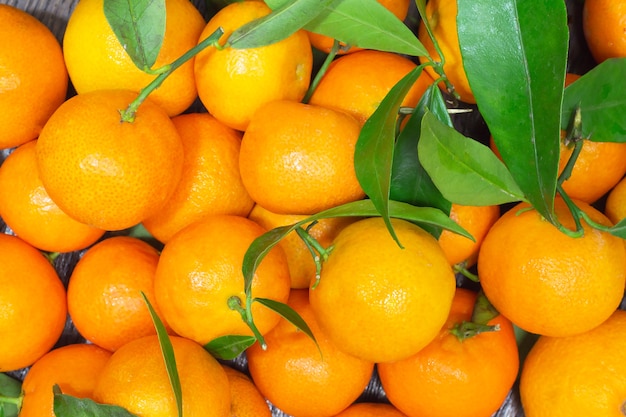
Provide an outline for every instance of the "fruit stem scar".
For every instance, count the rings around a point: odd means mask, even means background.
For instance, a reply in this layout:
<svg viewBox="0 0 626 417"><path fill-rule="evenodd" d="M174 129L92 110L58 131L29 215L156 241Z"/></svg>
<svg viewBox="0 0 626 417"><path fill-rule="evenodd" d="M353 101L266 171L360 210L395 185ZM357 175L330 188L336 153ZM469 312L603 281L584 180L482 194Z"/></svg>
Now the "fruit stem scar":
<svg viewBox="0 0 626 417"><path fill-rule="evenodd" d="M203 40L180 57L170 64L165 66L166 70L162 72L152 81L148 85L141 89L137 97L131 102L127 108L123 110L119 110L121 118L121 122L127 122L132 123L135 119L138 108L153 91L160 86L169 75L204 49L210 46L215 47L219 39L224 33L222 28L218 28L209 36Z"/></svg>

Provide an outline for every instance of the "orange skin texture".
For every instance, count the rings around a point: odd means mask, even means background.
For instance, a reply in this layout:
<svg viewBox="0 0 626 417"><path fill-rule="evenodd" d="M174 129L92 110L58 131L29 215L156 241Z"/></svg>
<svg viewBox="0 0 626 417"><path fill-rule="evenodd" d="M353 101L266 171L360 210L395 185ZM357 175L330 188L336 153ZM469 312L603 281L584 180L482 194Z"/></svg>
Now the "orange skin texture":
<svg viewBox="0 0 626 417"><path fill-rule="evenodd" d="M592 416L623 417L626 413L626 331L626 311L616 310L608 319L597 327L583 334L559 338L541 336L533 346L525 359L520 378L520 393L522 403L526 417L579 417Z"/></svg>
<svg viewBox="0 0 626 417"><path fill-rule="evenodd" d="M82 0L76 6L69 18L63 41L63 51L65 60L72 83L79 94L97 90L118 88L131 90L137 92L151 82L157 76L145 72L136 66L112 30L104 14L103 0ZM155 63L150 69L157 69L174 61L196 45L199 36L205 24L204 19L197 8L188 0L166 0L166 10L165 35ZM193 68L194 57L173 71L159 87L150 94L150 98L167 112L169 116L175 116L186 110L198 98Z"/></svg>
<svg viewBox="0 0 626 417"><path fill-rule="evenodd" d="M207 113L193 113L176 116L172 120L182 139L184 158L181 178L169 199L159 211L143 221L143 226L158 240L165 243L177 232L186 226L205 216L215 214L229 214L247 216L254 204L241 180L239 166L239 153L241 145L241 133L225 125Z"/></svg>
<svg viewBox="0 0 626 417"><path fill-rule="evenodd" d="M36 141L30 141L18 147L5 159L0 167L0 215L5 223L19 236L30 244L42 250L50 252L70 252L83 249L94 243L103 235L105 231L79 222L69 216L58 207L50 197L44 187L38 173L36 150Z"/></svg>
<svg viewBox="0 0 626 417"><path fill-rule="evenodd" d="M365 195L356 177L354 166L354 149L360 133L360 125L351 115L328 108L285 100L266 103L256 112L243 136L239 162L242 181L254 201L268 210L280 214L312 214L342 204L362 199Z"/></svg>
<svg viewBox="0 0 626 417"><path fill-rule="evenodd" d="M336 59L332 62L311 97L308 103L341 110L354 116L362 125L371 116L394 85L417 66L414 62L403 56L393 53L374 50L363 50ZM426 90L434 81L427 72L423 71L402 101L402 106L415 107Z"/></svg>
<svg viewBox="0 0 626 417"><path fill-rule="evenodd" d="M17 370L32 364L50 350L62 334L66 321L67 312L65 288L51 264L38 250L17 237L0 233L0 261L4 267L0 270L0 307L0 334L3 341L0 345L0 373Z"/></svg>
<svg viewBox="0 0 626 417"><path fill-rule="evenodd" d="M313 63L312 49L306 33L301 30L280 41L266 46L251 49L226 47L220 50L215 48L206 48L195 57L195 76L200 99L210 113L225 124L235 129L245 131L253 114L262 104L276 100L290 100L298 102L303 98L309 87ZM225 31L219 42L223 45L232 32L250 21L268 15L272 10L263 2L247 0L228 4L211 18L200 35L200 40L207 38L220 27Z"/></svg>
<svg viewBox="0 0 626 417"><path fill-rule="evenodd" d="M624 293L626 278L626 253L623 240L607 233L592 228L583 221L584 236L579 238L570 237L545 220L525 203L520 203L502 216L489 231L480 249L478 261L478 272L483 290L496 309L526 331L537 334L560 337L583 333L598 325L608 318L619 305ZM561 224L573 231L575 225L563 200L558 197L555 202L555 213ZM595 222L609 226L611 221L596 209L580 201L574 201Z"/></svg>
<svg viewBox="0 0 626 417"><path fill-rule="evenodd" d="M228 366L222 365L228 378L231 396L231 410L230 417L272 417L270 409L265 399L249 377L242 372Z"/></svg>
<svg viewBox="0 0 626 417"><path fill-rule="evenodd" d="M367 403L355 403L334 417L405 417L407 416L391 405L384 403Z"/></svg>
<svg viewBox="0 0 626 417"><path fill-rule="evenodd" d="M374 367L373 362L356 358L340 350L319 327L308 300L308 289L292 290L287 304L295 310L307 323L319 345L319 351L314 342L306 334L284 319L271 331L266 336L267 349L264 351L259 344L253 345L246 351L250 373L255 384L267 399L287 414L302 417L330 417L345 409L356 400L370 381Z"/></svg>
<svg viewBox="0 0 626 417"><path fill-rule="evenodd" d="M70 216L83 223L107 230L119 230L134 226L161 209L173 191L181 175L183 162L183 148L179 134L166 112L148 99L142 103L133 122L120 122L119 110L124 109L137 97L136 93L124 90L99 90L93 92L76 95L64 103L48 121L37 142L37 161L42 182L53 201Z"/></svg>
<svg viewBox="0 0 626 417"><path fill-rule="evenodd" d="M153 322L146 304L142 296L144 294L158 314L160 313L155 302L153 283L159 257L159 252L145 241L129 236L114 236L103 240L89 248L77 263L71 274L67 292L69 312L79 333L88 340L110 351L114 351L126 343L139 337L156 334Z"/></svg>
<svg viewBox="0 0 626 417"><path fill-rule="evenodd" d="M175 398L173 394L157 336L153 335L133 340L117 350L106 364L97 380L93 395L96 402L121 406L136 415L146 417L169 417L177 415ZM221 364L199 345L191 340L175 336L170 337L173 348L182 391L183 405L183 415L190 417L230 417L230 392L228 378Z"/></svg>
<svg viewBox="0 0 626 417"><path fill-rule="evenodd" d="M449 331L456 325L466 321L471 321L476 294L469 290L457 288L448 319L437 337L426 347L410 358L392 363L378 364L378 370L383 388L392 404L408 415L417 415L425 417L457 416L462 417L490 417L501 407L517 376L519 368L519 357L513 325L506 317L499 315L488 322L488 325L498 325L500 330L489 332L484 332L461 341Z"/></svg>
<svg viewBox="0 0 626 417"><path fill-rule="evenodd" d="M10 5L0 5L0 69L0 148L4 149L14 147L37 138L46 121L66 98L68 83L68 76L60 44L50 29L33 16L24 11Z"/></svg>
<svg viewBox="0 0 626 417"><path fill-rule="evenodd" d="M97 379L112 353L94 344L71 344L54 349L47 353L32 366L24 379L22 387L24 395L22 406L19 413L20 417L55 417L53 409L53 386L58 385L62 393L80 398L92 398Z"/></svg>
<svg viewBox="0 0 626 417"><path fill-rule="evenodd" d="M163 247L157 267L154 286L157 303L165 319L175 333L194 340L203 345L218 337L228 335L253 335L237 311L230 309L227 303L231 297L238 297L245 308L244 277L242 271L243 257L251 243L266 230L253 221L241 216L223 215L212 215L192 224L178 233ZM253 277L251 287L253 297L267 298L280 302L286 302L290 289L290 280L287 259L281 247L274 247L263 259ZM278 323L280 316L259 303L254 303L251 308L255 323L262 335L266 333Z"/></svg>
<svg viewBox="0 0 626 417"><path fill-rule="evenodd" d="M584 2L583 11L583 31L590 51L597 63L601 63L607 59L615 57L626 57L626 4L618 0L590 0Z"/></svg>
<svg viewBox="0 0 626 417"><path fill-rule="evenodd" d="M616 224L623 219L626 218L626 180L622 179L609 193L606 200L604 214L615 224Z"/></svg>
<svg viewBox="0 0 626 417"><path fill-rule="evenodd" d="M310 302L320 327L334 343L346 352L358 357L378 363L397 361L411 356L424 347L435 337L446 320L454 294L456 283L452 269L435 238L414 224L398 219L391 219L391 223L404 249L400 248L389 232L381 218L377 217L357 221L343 229L333 241L333 248L323 266L319 282L311 281ZM407 331L407 326L411 326L412 331Z"/></svg>

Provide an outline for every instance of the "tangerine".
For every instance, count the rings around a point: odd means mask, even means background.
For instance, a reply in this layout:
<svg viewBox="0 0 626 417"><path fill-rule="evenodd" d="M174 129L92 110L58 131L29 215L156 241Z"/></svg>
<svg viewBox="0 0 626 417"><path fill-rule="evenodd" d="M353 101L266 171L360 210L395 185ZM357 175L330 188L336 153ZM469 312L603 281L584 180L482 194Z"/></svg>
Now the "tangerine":
<svg viewBox="0 0 626 417"><path fill-rule="evenodd" d="M586 0L583 5L583 15L582 26L584 35L589 49L596 62L600 63L610 58L617 57L626 57L626 4L618 0Z"/></svg>

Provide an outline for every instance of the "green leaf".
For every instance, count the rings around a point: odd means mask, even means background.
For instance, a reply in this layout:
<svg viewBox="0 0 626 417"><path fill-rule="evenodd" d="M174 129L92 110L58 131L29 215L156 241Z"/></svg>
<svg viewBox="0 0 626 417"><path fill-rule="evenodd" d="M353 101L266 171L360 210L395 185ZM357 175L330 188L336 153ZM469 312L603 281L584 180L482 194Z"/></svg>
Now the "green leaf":
<svg viewBox="0 0 626 417"><path fill-rule="evenodd" d="M421 125L423 116L428 108L439 120L452 128L452 123L441 91L436 84L432 84L425 92L397 139L394 152L390 193L390 199L405 202L418 206L437 207L448 214L452 205L441 193L423 167L418 158L417 147L421 132Z"/></svg>
<svg viewBox="0 0 626 417"><path fill-rule="evenodd" d="M4 373L0 373L0 396L12 400L5 402L0 398L0 416L9 417L16 417L18 414L18 408L17 404L21 401L20 397L21 391L21 382L11 377Z"/></svg>
<svg viewBox="0 0 626 417"><path fill-rule="evenodd" d="M204 347L210 354L219 359L224 360L232 360L239 356L239 355L256 342L256 338L252 336L236 335L226 335L215 339L206 344Z"/></svg>
<svg viewBox="0 0 626 417"><path fill-rule="evenodd" d="M78 398L68 395L62 394L57 384L53 388L54 395L53 406L55 417L138 417L119 406L104 404L99 404L88 398Z"/></svg>
<svg viewBox="0 0 626 417"><path fill-rule="evenodd" d="M299 330L303 331L316 345L319 348L317 341L312 331L304 319L294 310L287 304L264 298L255 298L254 301L260 303L278 314L293 325Z"/></svg>
<svg viewBox="0 0 626 417"><path fill-rule="evenodd" d="M149 71L155 63L161 48L165 34L166 20L165 0L104 0L104 14L109 24L119 41L124 47L134 64L143 71Z"/></svg>
<svg viewBox="0 0 626 417"><path fill-rule="evenodd" d="M542 0L532 1L510 0L473 0L458 2L458 33L465 70L479 109L487 124L504 161L516 182L530 203L548 220L555 222L553 210L558 167L561 118L561 107L568 48L568 32L566 7L562 0Z"/></svg>
<svg viewBox="0 0 626 417"><path fill-rule="evenodd" d="M579 104L581 108L582 122L582 131L583 135L593 141L620 142L626 142L626 120L624 116L626 112L626 85L625 81L626 67L626 58L613 58L605 61L594 68L565 89L561 123L562 129L566 129L572 114Z"/></svg>
<svg viewBox="0 0 626 417"><path fill-rule="evenodd" d="M422 67L418 66L401 79L398 83L394 85L375 111L363 126L355 148L354 163L357 178L363 190L373 203L383 218L393 238L400 244L393 230L389 217L389 210L388 206L390 191L396 127L398 119L398 111L406 95L422 72Z"/></svg>
<svg viewBox="0 0 626 417"><path fill-rule="evenodd" d="M344 217L358 217L379 216L379 212L369 198L349 203L326 210L306 218L292 225L273 229L256 238L247 250L244 256L242 270L246 282L251 282L256 270L266 254L288 234L297 228L313 221L325 218ZM433 226L452 231L473 240L472 235L452 220L441 210L431 207L417 207L407 203L393 201L389 201L389 213L391 217L400 218L414 222L421 226Z"/></svg>
<svg viewBox="0 0 626 417"><path fill-rule="evenodd" d="M427 111L423 118L421 135L418 147L418 156L424 168L445 198L454 203L474 206L494 205L525 200L524 196L504 164L499 160L490 148L479 142L464 136L454 129L441 123L433 114Z"/></svg>
<svg viewBox="0 0 626 417"><path fill-rule="evenodd" d="M311 21L304 28L310 31L326 35L339 40L346 44L363 48L380 50L415 56L422 56L427 54L426 50L411 30L400 20L376 0L334 0ZM267 0L266 3L272 8L278 7L288 0Z"/></svg>
<svg viewBox="0 0 626 417"><path fill-rule="evenodd" d="M169 380L176 401L178 413L178 417L182 417L182 390L176 363L175 356L172 344L166 329L163 323L158 316L145 294L142 291L141 294L146 304L152 319L154 326L156 330Z"/></svg>
<svg viewBox="0 0 626 417"><path fill-rule="evenodd" d="M623 219L609 229L609 232L613 235L614 235L623 239L626 239L626 219Z"/></svg>
<svg viewBox="0 0 626 417"><path fill-rule="evenodd" d="M234 48L242 49L259 47L271 44L286 38L300 29L316 17L324 8L335 0L288 0L277 7L268 15L246 24L234 31L228 38L227 44Z"/></svg>

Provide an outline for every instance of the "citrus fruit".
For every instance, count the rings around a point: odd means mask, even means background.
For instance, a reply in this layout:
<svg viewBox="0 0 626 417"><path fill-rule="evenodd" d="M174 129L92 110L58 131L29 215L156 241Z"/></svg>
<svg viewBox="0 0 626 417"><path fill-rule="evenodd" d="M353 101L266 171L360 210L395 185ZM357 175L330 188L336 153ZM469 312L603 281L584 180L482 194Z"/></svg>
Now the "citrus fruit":
<svg viewBox="0 0 626 417"><path fill-rule="evenodd" d="M91 398L95 387L95 382L103 368L111 356L111 352L92 344L70 344L53 349L36 361L28 371L22 385L23 399L19 417L56 417L53 408L53 386L57 384L62 393L80 398Z"/></svg>
<svg viewBox="0 0 626 417"><path fill-rule="evenodd" d="M137 92L151 82L158 75L149 73L135 65L125 47L116 37L104 12L104 0L81 0L74 8L69 18L63 40L63 54L72 83L79 94L102 89L125 89ZM185 0L166 0L165 5L166 20L164 37L155 62L151 69L156 69L171 63L195 46L205 23L204 19L192 2ZM151 93L152 100L163 108L171 116L179 114L186 110L197 97L192 58L169 75L158 88Z"/></svg>
<svg viewBox="0 0 626 417"><path fill-rule="evenodd" d="M317 346L311 338L284 318L266 336L267 349L265 350L257 343L247 349L248 368L253 381L263 395L273 404L287 414L302 417L316 417L333 416L353 403L360 395L370 380L374 369L374 363L366 360L359 359L343 352L332 342L318 326L309 302L307 289L297 289L291 291L287 304L300 315L310 328L317 342Z"/></svg>
<svg viewBox="0 0 626 417"><path fill-rule="evenodd" d="M53 347L61 335L65 325L67 312L66 301L66 293L63 285L51 263L36 249L17 237L0 233L0 289L0 307L0 341L0 372L12 371L31 365Z"/></svg>
<svg viewBox="0 0 626 417"><path fill-rule="evenodd" d="M520 394L524 412L527 417L580 417L593 416L622 417L626 415L626 331L626 311L617 310L605 321L597 327L585 333L564 337L553 337L541 336L532 347L523 364L520 381Z"/></svg>
<svg viewBox="0 0 626 417"><path fill-rule="evenodd" d="M410 0L376 0L400 20L404 21L408 14L410 2ZM328 36L313 32L307 31L311 44L317 49L325 53L329 53L333 47L334 39ZM338 54L348 54L362 50L363 49L352 45L347 50L345 42L339 44L344 48L340 48Z"/></svg>
<svg viewBox="0 0 626 417"><path fill-rule="evenodd" d="M482 287L495 308L521 328L532 333L557 337L583 333L605 321L619 305L624 293L626 278L626 254L623 241L617 237L590 227L586 222L582 221L584 236L572 237L557 228L526 203L520 203L501 216L487 234L480 249L477 268ZM574 230L575 226L571 213L561 198L555 200L555 216L564 227ZM580 201L576 201L577 206L596 223L611 226L610 220L595 208Z"/></svg>
<svg viewBox="0 0 626 417"><path fill-rule="evenodd" d="M596 62L600 63L607 59L615 57L626 57L626 5L623 1L617 0L586 0L583 5L583 13L582 26L584 35L589 49Z"/></svg>
<svg viewBox="0 0 626 417"><path fill-rule="evenodd" d="M214 214L230 214L247 216L254 204L242 183L239 168L239 152L241 144L241 133L226 126L207 113L190 113L177 116L172 119L182 139L184 158L182 176L173 193L162 208L155 214L144 220L143 224L152 236L165 243L178 231L189 224L207 215Z"/></svg>
<svg viewBox="0 0 626 417"><path fill-rule="evenodd" d="M498 326L497 330L480 332L473 327L472 315L477 296L475 292L465 289L457 288L448 319L437 337L427 346L409 358L391 363L378 364L378 371L382 386L388 398L398 409L411 416L430 417L454 416L483 417L490 417L500 408L517 377L519 366L519 358L515 335L512 323L502 315L498 315L487 322L487 326Z"/></svg>
<svg viewBox="0 0 626 417"><path fill-rule="evenodd" d="M39 249L50 252L69 252L83 249L97 241L105 231L76 221L61 210L48 195L39 177L36 153L36 141L32 140L19 146L5 159L0 167L0 215L2 219L13 231L25 241Z"/></svg>
<svg viewBox="0 0 626 417"><path fill-rule="evenodd" d="M462 101L471 104L476 103L464 69L457 32L457 5L456 1L440 0L429 0L426 5L424 17L428 22L445 60L443 67L444 72ZM418 38L426 49L431 59L439 62L441 59L426 29L424 23L420 23L418 30ZM429 73L435 81L440 78L432 66L426 66L425 71ZM426 57L420 57L420 62L427 62ZM439 86L445 90L445 86L442 81Z"/></svg>
<svg viewBox="0 0 626 417"><path fill-rule="evenodd" d="M97 379L93 394L94 400L101 403L117 405L136 415L144 417L169 417L177 415L175 398L171 387L157 335L151 335L136 339L126 344L114 352ZM189 417L230 417L230 394L228 378L220 363L198 344L188 339L171 335L170 340L172 345L182 393L183 415Z"/></svg>
<svg viewBox="0 0 626 417"><path fill-rule="evenodd" d="M358 402L352 405L335 416L333 417L407 417L403 413L393 406L387 403Z"/></svg>
<svg viewBox="0 0 626 417"><path fill-rule="evenodd" d="M489 206L472 206L452 204L450 214L450 218L456 222L473 236L474 242L470 239L447 230L443 230L439 237L439 243L451 265L463 263L465 267L471 267L476 263L478 252L483 240L489 229L500 216L500 207L495 205Z"/></svg>
<svg viewBox="0 0 626 417"><path fill-rule="evenodd" d="M119 230L134 226L161 209L173 191L181 175L183 160L183 148L179 134L165 111L148 99L141 104L133 122L121 122L119 111L127 108L138 94L124 90L99 90L77 95L65 101L47 122L37 141L37 161L42 182L51 199L65 212L77 221L107 230Z"/></svg>
<svg viewBox="0 0 626 417"><path fill-rule="evenodd" d="M297 233L293 231L280 240L278 245L282 247L287 257L291 280L291 288L308 288L311 280L316 275L316 266L312 254L307 246ZM308 232L322 247L327 248L340 230L356 219L348 217L319 219L314 225L309 223L302 226L305 231L308 227ZM257 204L253 208L248 217L268 230L297 223L307 218L309 216L294 214L281 214L273 213Z"/></svg>
<svg viewBox="0 0 626 417"><path fill-rule="evenodd" d="M456 286L455 277L443 251L433 236L414 224L401 219L391 219L391 223L402 247L392 238L382 218L376 217L357 221L344 228L333 241L333 248L323 265L319 282L313 282L310 292L310 302L320 327L334 344L346 352L358 357L378 363L401 360L414 354L433 340L445 322L449 312Z"/></svg>
<svg viewBox="0 0 626 417"><path fill-rule="evenodd" d="M309 103L326 107L335 108L350 113L362 124L371 116L394 85L410 72L415 69L417 65L406 57L394 53L375 50L363 50L335 59L324 74L311 97ZM433 83L432 77L423 71L402 102L402 106L415 107L427 88Z"/></svg>
<svg viewBox="0 0 626 417"><path fill-rule="evenodd" d="M114 236L103 240L88 249L75 265L70 277L67 293L69 313L78 332L86 339L110 351L114 351L126 343L136 338L156 333L148 308L142 294L149 300L151 305L158 311L155 301L153 286L159 255L158 251L145 241L129 236Z"/></svg>
<svg viewBox="0 0 626 417"><path fill-rule="evenodd" d="M48 27L27 12L10 5L0 5L0 149L10 148L37 138L45 122L65 99L67 94L68 77L60 44Z"/></svg>
<svg viewBox="0 0 626 417"><path fill-rule="evenodd" d="M271 417L272 413L265 399L249 377L244 373L229 366L223 365L225 371L228 378L231 396L231 417Z"/></svg>
<svg viewBox="0 0 626 417"><path fill-rule="evenodd" d="M209 112L225 124L237 130L245 130L253 114L261 105L270 101L282 99L300 101L304 96L309 86L313 63L311 44L304 30L299 30L286 38L268 45L255 48L236 48L228 45L224 48L207 48L200 52L195 58L195 76L200 99ZM272 10L263 2L246 0L232 3L222 8L210 19L200 36L200 42L221 27L224 31L219 43L224 44L235 30L252 21L268 15Z"/></svg>
<svg viewBox="0 0 626 417"><path fill-rule="evenodd" d="M267 231L258 224L244 217L231 215L212 215L191 224L183 229L165 244L158 262L154 285L157 303L165 319L177 334L194 340L203 345L218 337L228 335L252 335L251 331L244 322L239 312L230 308L229 303L237 301L245 308L246 298L242 268L244 255L252 241ZM253 297L267 298L280 302L286 302L290 288L289 271L285 254L281 247L274 247L262 260L252 279L251 290ZM251 306L253 318L260 332L264 334L277 324L280 316L258 302Z"/></svg>
<svg viewBox="0 0 626 417"><path fill-rule="evenodd" d="M254 201L272 212L282 214L310 214L363 198L364 193L356 177L354 166L354 150L360 131L360 125L352 116L332 109L285 100L266 103L256 112L243 136L240 154L240 170L243 183Z"/></svg>
<svg viewBox="0 0 626 417"><path fill-rule="evenodd" d="M615 224L626 218L626 179L623 179L611 189L607 196L604 209L605 215Z"/></svg>

